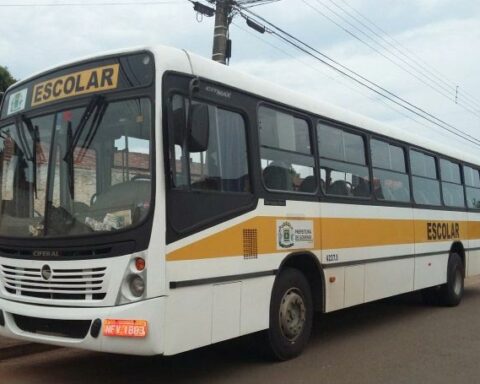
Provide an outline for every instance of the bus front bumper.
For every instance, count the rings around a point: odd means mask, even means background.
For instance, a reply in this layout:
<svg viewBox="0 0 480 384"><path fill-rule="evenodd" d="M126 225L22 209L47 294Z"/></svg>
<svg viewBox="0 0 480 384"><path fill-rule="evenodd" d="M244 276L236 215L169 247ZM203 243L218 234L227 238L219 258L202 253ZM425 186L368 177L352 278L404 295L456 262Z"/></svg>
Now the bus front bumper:
<svg viewBox="0 0 480 384"><path fill-rule="evenodd" d="M162 332L164 325L166 297L158 297L129 304L112 307L55 307L27 304L0 299L0 310L3 314L4 322L0 313L0 336L33 342L98 351L116 353L136 355L156 355L164 353ZM147 322L147 332L145 337L132 337L104 336L104 324L106 319L115 320L141 320ZM96 337L92 325L96 319L100 320L102 325Z"/></svg>

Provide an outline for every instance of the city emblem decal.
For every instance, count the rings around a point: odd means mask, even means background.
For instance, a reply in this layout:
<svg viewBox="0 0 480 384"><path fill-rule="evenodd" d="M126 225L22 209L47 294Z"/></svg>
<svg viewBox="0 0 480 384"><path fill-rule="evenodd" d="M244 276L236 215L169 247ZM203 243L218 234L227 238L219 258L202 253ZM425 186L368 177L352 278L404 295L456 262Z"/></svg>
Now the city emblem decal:
<svg viewBox="0 0 480 384"><path fill-rule="evenodd" d="M277 250L294 249L313 249L314 245L314 223L312 219L294 220L281 219L276 221L276 244Z"/></svg>
<svg viewBox="0 0 480 384"><path fill-rule="evenodd" d="M278 245L282 248L291 248L295 243L295 236L294 229L292 225L292 224L287 221L284 221L278 228Z"/></svg>

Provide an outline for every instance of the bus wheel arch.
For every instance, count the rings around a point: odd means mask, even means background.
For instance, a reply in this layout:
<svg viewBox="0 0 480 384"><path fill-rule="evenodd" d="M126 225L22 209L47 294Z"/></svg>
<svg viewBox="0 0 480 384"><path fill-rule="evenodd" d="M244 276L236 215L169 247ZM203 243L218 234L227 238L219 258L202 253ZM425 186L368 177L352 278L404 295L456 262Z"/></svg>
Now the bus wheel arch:
<svg viewBox="0 0 480 384"><path fill-rule="evenodd" d="M323 274L317 258L309 251L292 253L284 258L277 271L271 294L269 314L269 328L263 333L265 351L268 357L282 361L297 357L307 345L313 325L314 313L316 309L323 310Z"/></svg>
<svg viewBox="0 0 480 384"><path fill-rule="evenodd" d="M457 253L452 252L449 257L447 271L447 283L442 286L439 291L440 297L440 303L445 306L452 307L457 306L461 301L463 296L464 290L465 267L463 264L461 256Z"/></svg>
<svg viewBox="0 0 480 384"><path fill-rule="evenodd" d="M446 282L440 286L436 286L424 289L422 292L424 302L429 305L440 305L449 307L453 307L459 305L462 299L464 291L465 267L465 253L463 247L463 245L459 242L453 244L448 258Z"/></svg>
<svg viewBox="0 0 480 384"><path fill-rule="evenodd" d="M311 289L305 274L296 268L287 266L279 270L274 282L271 297L269 312L269 326L265 333L265 351L268 357L277 361L285 361L296 357L300 355L308 343L313 325L313 316L314 310Z"/></svg>
<svg viewBox="0 0 480 384"><path fill-rule="evenodd" d="M324 311L325 295L325 277L318 258L312 252L296 252L288 255L282 262L278 270L278 274L285 268L293 268L298 270L303 273L309 283L313 301L313 306L315 311Z"/></svg>

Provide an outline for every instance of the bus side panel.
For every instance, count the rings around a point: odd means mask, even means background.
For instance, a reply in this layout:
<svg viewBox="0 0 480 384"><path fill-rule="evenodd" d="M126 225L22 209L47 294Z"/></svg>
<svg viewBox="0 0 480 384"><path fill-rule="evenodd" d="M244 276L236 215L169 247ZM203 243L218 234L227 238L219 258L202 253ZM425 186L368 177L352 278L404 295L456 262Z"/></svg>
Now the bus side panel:
<svg viewBox="0 0 480 384"><path fill-rule="evenodd" d="M360 265L325 269L326 291L326 300L325 311L329 312L356 305L412 291L414 286L414 275L415 261L413 256L412 258L387 261L371 262ZM334 282L331 282L330 278L334 278Z"/></svg>
<svg viewBox="0 0 480 384"><path fill-rule="evenodd" d="M241 306L241 312L240 333L243 335L266 329L269 327L269 314L271 295L275 276L267 276L267 277L252 279L243 281L242 287Z"/></svg>
<svg viewBox="0 0 480 384"><path fill-rule="evenodd" d="M325 281L326 288L325 297L325 311L329 312L341 309L345 307L345 267L336 267L332 268L324 269Z"/></svg>
<svg viewBox="0 0 480 384"><path fill-rule="evenodd" d="M167 301L165 333L165 354L170 355L193 349L210 344L212 336L212 318L213 296L213 285L202 285L198 286L188 287L171 290Z"/></svg>
<svg viewBox="0 0 480 384"><path fill-rule="evenodd" d="M468 218L469 222L468 226L468 247L470 250L467 254L467 272L466 270L467 276L474 276L480 274L480 213L468 212Z"/></svg>
<svg viewBox="0 0 480 384"><path fill-rule="evenodd" d="M406 207L377 207L373 210L371 206L361 205L322 203L322 243L324 247L322 251L322 262L325 266L326 296L325 311L328 312L394 295L403 293L413 290L414 268L414 240L413 209ZM335 267L334 263L343 263L346 267Z"/></svg>
<svg viewBox="0 0 480 384"><path fill-rule="evenodd" d="M227 283L203 285L181 288L171 290L167 306L167 315L165 331L165 355L171 355L243 335L267 329L269 325L269 313L271 292L275 276L269 276Z"/></svg>
<svg viewBox="0 0 480 384"><path fill-rule="evenodd" d="M414 209L415 223L415 252L416 256L415 269L415 289L421 289L445 283L447 280L447 268L450 251L452 246L455 241L460 241L466 248L468 245L468 236L467 213L463 212L432 210ZM455 227L458 227L458 237L455 231Z"/></svg>
<svg viewBox="0 0 480 384"><path fill-rule="evenodd" d="M242 281L236 281L238 282L217 284L213 286L212 326L212 337L211 342L214 343L240 336L241 303Z"/></svg>
<svg viewBox="0 0 480 384"><path fill-rule="evenodd" d="M409 259L405 259L379 262L366 265L365 300L367 302L408 292L413 290L414 270L414 258Z"/></svg>
<svg viewBox="0 0 480 384"><path fill-rule="evenodd" d="M365 265L357 265L355 266L350 266L345 268L345 299L344 303L345 307L354 306L365 302L365 291L364 287L365 283L366 267Z"/></svg>
<svg viewBox="0 0 480 384"><path fill-rule="evenodd" d="M415 260L415 290L417 290L443 284L446 282L449 253L444 253L438 255L422 257L417 257Z"/></svg>

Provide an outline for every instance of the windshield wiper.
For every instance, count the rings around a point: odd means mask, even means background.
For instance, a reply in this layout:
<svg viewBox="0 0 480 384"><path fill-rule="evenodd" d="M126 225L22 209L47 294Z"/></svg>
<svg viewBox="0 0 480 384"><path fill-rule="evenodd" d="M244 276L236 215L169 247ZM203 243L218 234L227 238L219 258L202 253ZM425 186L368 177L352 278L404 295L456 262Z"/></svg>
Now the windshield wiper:
<svg viewBox="0 0 480 384"><path fill-rule="evenodd" d="M19 118L15 119L15 126L19 140L19 145L27 160L32 163L32 181L34 192L35 199L37 199L37 155L36 146L38 142L38 126L33 127L31 120L24 115L21 115ZM23 122L27 127L32 140L32 146L31 151L28 144L26 135L21 124Z"/></svg>
<svg viewBox="0 0 480 384"><path fill-rule="evenodd" d="M32 157L23 128L21 124L24 120L26 118L19 116L15 119L15 127L19 142L17 144L27 159L28 161L32 161Z"/></svg>
<svg viewBox="0 0 480 384"><path fill-rule="evenodd" d="M22 120L27 127L31 137L32 141L32 148L31 159L33 171L33 176L32 181L34 189L34 194L36 200L37 198L37 145L39 141L39 129L37 125L33 126L31 119L27 118L26 116L22 116Z"/></svg>
<svg viewBox="0 0 480 384"><path fill-rule="evenodd" d="M68 147L63 160L66 161L70 158L73 153L75 148L77 145L84 128L87 124L90 119L91 115L97 110L96 117L98 114L98 107L104 104L105 98L100 95L94 95L91 100L89 104L82 115L79 123L75 130L72 140Z"/></svg>
<svg viewBox="0 0 480 384"><path fill-rule="evenodd" d="M108 106L108 104L104 99L97 109L93 120L83 142L83 145L81 145L81 150L77 158L77 159L81 161L90 147L93 140L100 125L102 121Z"/></svg>
<svg viewBox="0 0 480 384"><path fill-rule="evenodd" d="M67 130L67 151L62 159L68 163L68 184L71 198L74 199L74 161L73 157L74 151L86 126L92 115L95 111L94 119L90 125L90 132L92 126L97 124L99 111L104 109L105 99L102 95L94 95L83 113L77 126L74 134L72 131L72 126L70 121Z"/></svg>

